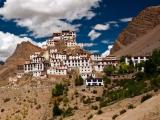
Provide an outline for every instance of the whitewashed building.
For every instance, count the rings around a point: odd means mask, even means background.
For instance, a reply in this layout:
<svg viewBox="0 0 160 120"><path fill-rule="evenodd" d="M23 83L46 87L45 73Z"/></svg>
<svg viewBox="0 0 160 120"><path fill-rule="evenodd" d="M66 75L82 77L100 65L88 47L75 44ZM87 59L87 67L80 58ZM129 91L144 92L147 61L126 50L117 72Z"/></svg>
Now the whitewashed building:
<svg viewBox="0 0 160 120"><path fill-rule="evenodd" d="M132 61L134 65L134 66L139 63L147 61L149 59L148 56L134 56L130 57L125 57L125 62L128 66L131 60Z"/></svg>
<svg viewBox="0 0 160 120"><path fill-rule="evenodd" d="M43 57L35 57L31 59L31 63L38 63L46 61L45 60L45 58Z"/></svg>
<svg viewBox="0 0 160 120"><path fill-rule="evenodd" d="M62 33L62 36L61 36L63 40L74 40L76 38L76 34L75 31L71 31L67 30L66 31L62 31L61 35Z"/></svg>
<svg viewBox="0 0 160 120"><path fill-rule="evenodd" d="M50 54L55 53L59 52L58 51L57 49L53 49L53 48L49 50L49 52Z"/></svg>
<svg viewBox="0 0 160 120"><path fill-rule="evenodd" d="M54 47L55 45L55 41L53 39L49 39L51 40L48 40L47 45L49 47Z"/></svg>
<svg viewBox="0 0 160 120"><path fill-rule="evenodd" d="M110 56L112 55L105 57L105 60L112 61L116 61L117 59L117 57L115 56Z"/></svg>
<svg viewBox="0 0 160 120"><path fill-rule="evenodd" d="M50 59L51 68L52 67L57 67L61 66L61 60L59 59Z"/></svg>
<svg viewBox="0 0 160 120"><path fill-rule="evenodd" d="M94 65L94 70L98 72L103 72L105 65L100 65L96 64L98 65Z"/></svg>
<svg viewBox="0 0 160 120"><path fill-rule="evenodd" d="M69 60L80 59L82 58L77 54L78 55L69 55L68 58Z"/></svg>
<svg viewBox="0 0 160 120"><path fill-rule="evenodd" d="M73 47L77 46L77 43L73 40L69 40L66 42L66 46L69 47Z"/></svg>
<svg viewBox="0 0 160 120"><path fill-rule="evenodd" d="M53 33L53 39L51 40L56 41L58 41L62 39L62 34L60 33Z"/></svg>
<svg viewBox="0 0 160 120"><path fill-rule="evenodd" d="M67 66L71 68L73 68L83 66L89 66L90 64L90 63L89 59L73 59L71 60L67 59L69 60L64 60L63 63L63 65Z"/></svg>
<svg viewBox="0 0 160 120"><path fill-rule="evenodd" d="M35 52L34 54L30 55L30 60L31 60L36 57L37 57L42 53L40 52Z"/></svg>
<svg viewBox="0 0 160 120"><path fill-rule="evenodd" d="M50 56L52 59L56 59L65 60L67 59L67 55L65 54L55 53L51 53Z"/></svg>
<svg viewBox="0 0 160 120"><path fill-rule="evenodd" d="M47 74L49 75L53 75L58 76L56 75L60 76L59 75L62 76L68 75L67 74L67 67L65 66L61 66L59 67L52 67L47 70Z"/></svg>
<svg viewBox="0 0 160 120"><path fill-rule="evenodd" d="M93 70L91 65L87 65L89 66L80 66L79 69L80 74L85 73L92 73Z"/></svg>
<svg viewBox="0 0 160 120"><path fill-rule="evenodd" d="M88 86L104 86L104 82L102 78L95 78L89 77L91 78L87 78L85 81L85 85Z"/></svg>
<svg viewBox="0 0 160 120"><path fill-rule="evenodd" d="M95 54L91 55L91 60L96 61L101 61L102 59L101 55L99 54Z"/></svg>
<svg viewBox="0 0 160 120"><path fill-rule="evenodd" d="M82 73L80 74L83 79L84 80L88 78L89 77L95 78L95 74L93 73Z"/></svg>
<svg viewBox="0 0 160 120"><path fill-rule="evenodd" d="M34 73L33 77L34 76L40 76L43 71L45 70L44 65L43 63L30 63L28 64L24 64L24 73Z"/></svg>

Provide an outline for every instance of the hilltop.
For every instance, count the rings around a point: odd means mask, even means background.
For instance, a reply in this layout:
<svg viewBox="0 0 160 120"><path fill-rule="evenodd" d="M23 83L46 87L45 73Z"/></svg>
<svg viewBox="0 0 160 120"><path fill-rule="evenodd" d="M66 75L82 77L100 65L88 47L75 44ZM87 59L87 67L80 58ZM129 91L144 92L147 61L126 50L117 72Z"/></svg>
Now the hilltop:
<svg viewBox="0 0 160 120"><path fill-rule="evenodd" d="M26 59L29 59L30 54L34 54L33 53L38 51L42 51L43 50L39 47L34 45L30 42L23 42L20 44L18 44L13 54L6 60L5 64L1 66L0 71L0 76L1 80L0 81L0 85L7 84L8 84L8 78L11 76L13 76L17 68L17 65L22 64L24 63Z"/></svg>

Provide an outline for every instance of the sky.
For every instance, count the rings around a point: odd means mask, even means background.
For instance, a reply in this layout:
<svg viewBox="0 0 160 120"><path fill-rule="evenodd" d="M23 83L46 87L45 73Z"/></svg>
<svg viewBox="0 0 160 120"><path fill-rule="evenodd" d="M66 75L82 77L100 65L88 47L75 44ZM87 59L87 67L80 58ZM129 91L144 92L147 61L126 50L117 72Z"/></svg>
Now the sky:
<svg viewBox="0 0 160 120"><path fill-rule="evenodd" d="M72 30L76 31L77 35L77 43L84 43L84 49L89 51L93 53L98 53L104 56L108 53L108 49L110 49L120 33L127 25L131 21L133 17L137 16L139 12L145 9L146 7L160 5L160 0L0 0L0 60L4 60L11 55L14 51L17 45L23 41L29 41L36 45L41 46L46 43L46 40L51 37L53 32L64 30Z"/></svg>

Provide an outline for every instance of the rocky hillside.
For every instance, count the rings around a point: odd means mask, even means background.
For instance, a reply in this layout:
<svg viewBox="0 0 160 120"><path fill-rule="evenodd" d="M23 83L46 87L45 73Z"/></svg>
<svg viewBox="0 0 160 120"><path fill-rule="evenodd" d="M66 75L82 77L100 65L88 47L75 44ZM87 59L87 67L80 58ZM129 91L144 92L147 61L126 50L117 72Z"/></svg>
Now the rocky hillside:
<svg viewBox="0 0 160 120"><path fill-rule="evenodd" d="M111 54L116 55L120 55L118 56L125 55L136 55L138 52L140 55L149 54L151 53L153 49L158 48L156 47L160 48L160 35L157 33L160 33L160 6L155 6L157 7L149 7L142 11L138 16L134 18L122 32L118 37L111 51ZM153 45L148 42L153 41L157 44L153 44ZM135 46L139 44L141 44L142 45L137 47ZM140 43L143 41L143 44ZM134 43L137 42L136 44ZM123 49L123 53L122 51ZM132 45L133 44L135 45ZM140 49L137 49L138 48Z"/></svg>
<svg viewBox="0 0 160 120"><path fill-rule="evenodd" d="M23 42L20 44L18 44L16 49L14 53L8 58L3 66L1 66L0 71L0 85L2 84L3 86L3 83L7 83L6 79L10 76L12 76L14 73L17 67L17 65L24 64L24 63L27 58L28 60L31 53L32 54L37 51L41 51L42 49L36 46L29 42Z"/></svg>
<svg viewBox="0 0 160 120"><path fill-rule="evenodd" d="M146 101L140 105L136 108L127 112L123 115L118 118L117 120L160 120L160 105L159 101L160 99L160 95L156 95L158 96L155 96L152 98Z"/></svg>
<svg viewBox="0 0 160 120"><path fill-rule="evenodd" d="M64 54L71 55L82 54L86 54L84 53L91 54L89 52L85 51L83 51L85 50L80 47L79 46L67 47L65 41L61 40L56 42L54 47L49 48L47 49L52 49L53 48L57 49L59 53Z"/></svg>
<svg viewBox="0 0 160 120"><path fill-rule="evenodd" d="M28 57L35 52L37 51L41 51L42 49L40 47L36 46L29 42L23 42L20 44L18 44L16 49L14 53L6 60L6 64L4 64L8 66L9 65L15 66L16 64L16 66L20 64L24 64L25 60L30 58Z"/></svg>

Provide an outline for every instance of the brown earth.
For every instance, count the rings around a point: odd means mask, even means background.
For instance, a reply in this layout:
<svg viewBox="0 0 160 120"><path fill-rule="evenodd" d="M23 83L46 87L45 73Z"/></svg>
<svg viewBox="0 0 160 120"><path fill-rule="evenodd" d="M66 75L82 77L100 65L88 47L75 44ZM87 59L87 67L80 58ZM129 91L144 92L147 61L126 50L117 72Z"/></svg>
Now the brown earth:
<svg viewBox="0 0 160 120"><path fill-rule="evenodd" d="M11 76L13 76L17 68L17 64L18 65L24 64L25 60L30 58L28 57L35 52L40 51L42 51L42 49L37 46L36 46L29 42L23 42L20 44L18 44L16 49L14 53L6 60L5 64L0 67L0 85L3 85L8 84L8 80L7 79Z"/></svg>
<svg viewBox="0 0 160 120"><path fill-rule="evenodd" d="M111 54L120 56L128 54L135 55L138 53L141 55L149 54L156 48L160 48L160 42L159 44L160 36L160 35L157 34L160 33L159 29L156 27L160 25L160 6L155 6L153 7L149 7L142 11L137 17L133 18L133 19L128 25L120 34L117 39L112 49L111 50ZM141 46L136 47L136 45L139 43ZM152 44L154 41L154 45L150 44L151 41L153 41ZM130 47L131 45L135 47ZM140 42L143 41L143 44ZM134 43L136 42L137 44ZM152 31L152 35L151 33ZM133 44L135 45L132 45Z"/></svg>

